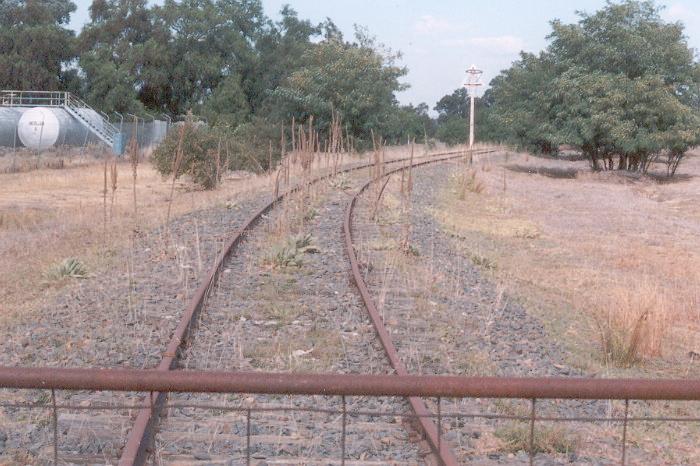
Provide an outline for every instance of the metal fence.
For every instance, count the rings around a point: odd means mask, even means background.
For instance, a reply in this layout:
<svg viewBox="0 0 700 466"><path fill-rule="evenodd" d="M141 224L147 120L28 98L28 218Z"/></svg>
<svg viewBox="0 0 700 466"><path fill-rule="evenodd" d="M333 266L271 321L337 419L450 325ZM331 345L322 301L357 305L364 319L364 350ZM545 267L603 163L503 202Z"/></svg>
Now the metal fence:
<svg viewBox="0 0 700 466"><path fill-rule="evenodd" d="M437 376L283 374L275 373L235 373L188 371L124 370L33 368L4 368L0 369L0 387L16 389L37 389L49 391L50 395L35 403L1 403L3 408L24 408L50 410L53 441L53 462L59 465L58 420L60 410L102 410L149 409L155 411L155 393L208 393L289 395L298 396L317 395L340 398L339 409L285 406L223 405L165 402L163 407L172 409L195 408L239 413L245 418L245 433L241 439L245 446L243 456L247 465L252 463L251 426L255 423L255 413L297 411L337 415L341 420L339 452L335 462L345 465L348 418L357 416L376 417L392 416L410 420L426 417L436 421L439 449L450 449L442 434L444 423L462 419L484 419L527 423L528 459L532 465L536 456L535 439L538 422L557 422L611 423L619 425L621 439L617 458L609 458L627 464L628 424L640 422L700 423L699 415L677 416L638 416L630 414L630 401L635 400L661 400L700 401L700 379L686 380L601 379L583 378L516 378ZM552 400L621 400L625 404L621 415L599 416L558 416L539 412L540 403ZM369 397L420 397L434 400L432 412L420 416L408 411L348 410L347 397ZM529 403L528 415L452 411L445 409L444 400L461 398L522 399ZM95 406L57 402L57 390L81 390L143 393L143 402L134 404L115 404ZM142 463L146 458L136 459L135 452L123 451L121 464Z"/></svg>

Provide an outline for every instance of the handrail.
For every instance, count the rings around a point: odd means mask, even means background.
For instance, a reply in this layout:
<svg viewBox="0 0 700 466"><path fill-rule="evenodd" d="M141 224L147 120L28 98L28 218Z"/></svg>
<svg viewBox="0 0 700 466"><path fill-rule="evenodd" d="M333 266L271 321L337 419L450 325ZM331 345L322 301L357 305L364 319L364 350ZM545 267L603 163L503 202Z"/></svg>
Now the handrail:
<svg viewBox="0 0 700 466"><path fill-rule="evenodd" d="M86 390L132 392L230 393L348 396L384 396L462 398L468 397L489 398L611 400L700 400L700 379L614 379L543 377L535 378L500 377L328 374L302 374L251 372L173 371L126 369L87 369L0 367L0 387L20 389Z"/></svg>
<svg viewBox="0 0 700 466"><path fill-rule="evenodd" d="M57 91L26 91L2 90L0 93L0 106L30 106L59 107L73 110L77 113L79 118L95 132L105 136L109 139L113 139L115 135L119 133L119 130L107 120L102 117L103 121L103 128L96 127L90 120L80 113L80 110L89 110L100 114L82 100L69 92Z"/></svg>

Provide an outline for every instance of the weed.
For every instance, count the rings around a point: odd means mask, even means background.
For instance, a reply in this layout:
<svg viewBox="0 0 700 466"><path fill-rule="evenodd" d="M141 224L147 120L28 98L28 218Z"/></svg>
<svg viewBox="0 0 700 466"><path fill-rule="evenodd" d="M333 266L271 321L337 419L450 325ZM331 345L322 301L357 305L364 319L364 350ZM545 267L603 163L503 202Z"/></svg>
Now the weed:
<svg viewBox="0 0 700 466"><path fill-rule="evenodd" d="M661 356L664 341L670 322L669 314L666 297L656 286L649 284L643 284L632 290L625 289L610 293L603 303L594 305L592 316L600 341L605 362L611 364L622 367L629 367L648 357Z"/></svg>
<svg viewBox="0 0 700 466"><path fill-rule="evenodd" d="M310 208L305 214L303 218L305 222L306 221L310 221L314 219L319 215L318 211L314 208Z"/></svg>
<svg viewBox="0 0 700 466"><path fill-rule="evenodd" d="M350 180L347 174L342 173L333 177L328 180L328 184L331 188L345 191L351 188L351 184Z"/></svg>
<svg viewBox="0 0 700 466"><path fill-rule="evenodd" d="M477 178L477 170L470 169L461 176L461 180L460 199L463 200L466 198L466 193L471 192L475 194L480 194L485 190L485 186L483 182Z"/></svg>
<svg viewBox="0 0 700 466"><path fill-rule="evenodd" d="M320 251L317 247L313 245L313 236L310 234L301 234L289 238L284 244L273 247L271 254L266 257L265 262L275 268L279 268L292 266L299 267L303 264L302 256L305 254L319 253Z"/></svg>
<svg viewBox="0 0 700 466"><path fill-rule="evenodd" d="M68 258L52 266L45 274L47 279L52 280L59 280L65 278L88 278L88 272L86 267L79 259L73 258Z"/></svg>
<svg viewBox="0 0 700 466"><path fill-rule="evenodd" d="M568 453L574 451L577 447L579 442L578 438L574 437L565 429L560 426L552 427L539 426L535 428L533 445L534 453ZM529 451L530 445L530 431L529 426L522 423L515 423L505 427L499 428L494 432L495 436L504 442L503 450L515 453L521 451Z"/></svg>

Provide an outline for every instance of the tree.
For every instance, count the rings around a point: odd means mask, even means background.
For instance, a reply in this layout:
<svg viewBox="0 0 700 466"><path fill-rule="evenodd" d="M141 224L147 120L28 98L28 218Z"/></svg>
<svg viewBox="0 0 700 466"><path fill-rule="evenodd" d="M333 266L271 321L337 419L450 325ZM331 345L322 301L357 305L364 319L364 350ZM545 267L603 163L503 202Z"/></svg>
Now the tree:
<svg viewBox="0 0 700 466"><path fill-rule="evenodd" d="M438 112L437 127L437 136L439 140L450 145L455 145L468 142L468 131L470 108L470 99L467 89L463 87L456 90L451 94L445 96L439 100L434 108ZM500 139L500 133L494 125L491 116L491 109L493 102L493 95L491 90L487 90L484 95L475 99L475 138L479 141L495 141Z"/></svg>
<svg viewBox="0 0 700 466"><path fill-rule="evenodd" d="M494 104L491 115L492 123L501 129L504 140L515 144L520 147L537 152L548 153L556 152L558 145L558 136L552 122L553 100L557 96L553 93L554 79L557 74L557 68L551 56L545 52L538 56L522 52L520 59L491 82L491 90Z"/></svg>
<svg viewBox="0 0 700 466"><path fill-rule="evenodd" d="M450 146L461 144L465 144L468 140L468 120L457 116L448 116L441 120L437 130L437 138Z"/></svg>
<svg viewBox="0 0 700 466"><path fill-rule="evenodd" d="M71 14L77 7L69 0L2 0L0 4L0 87L6 89L29 90L64 90L74 88L77 74L68 68L76 56L74 33L67 28Z"/></svg>
<svg viewBox="0 0 700 466"><path fill-rule="evenodd" d="M617 168L645 172L652 162L666 158L669 174L673 174L687 149L700 141L697 110L688 105L698 100L698 67L684 37L682 24L665 23L652 2L627 0L619 4L608 3L606 7L592 15L580 13L580 20L577 24L565 25L558 21L552 21L553 32L547 37L551 42L547 50L538 56L522 54L519 61L492 81L493 108L492 113L493 122L504 130L507 140L526 147L554 150L561 142L573 145L587 155L594 169L612 169L614 157L618 159Z"/></svg>
<svg viewBox="0 0 700 466"><path fill-rule="evenodd" d="M406 74L406 69L395 64L398 55L382 50L374 41L358 31L355 43L344 42L334 37L323 41L307 50L303 58L303 67L292 74L285 83L273 92L276 101L287 115L296 117L298 121L304 121L313 114L321 129L330 126L333 112L339 113L352 136L367 141L372 130L379 134L383 134L391 129L387 123L397 105L395 93L406 88L398 79Z"/></svg>
<svg viewBox="0 0 700 466"><path fill-rule="evenodd" d="M149 87L143 76L142 72L147 62L144 58L145 45L153 38L154 24L151 12L148 8L146 0L94 0L90 8L90 21L83 29L79 37L81 54L80 64L85 76L85 85L84 96L88 101L106 112L116 111L121 112L140 113L144 106L140 100L139 89L145 89Z"/></svg>
<svg viewBox="0 0 700 466"><path fill-rule="evenodd" d="M415 140L418 144L427 142L435 136L436 127L435 122L428 113L430 107L426 104L422 103L417 106L409 105L397 107L389 115L385 123L385 129L382 136L389 142L395 144L400 144Z"/></svg>
<svg viewBox="0 0 700 466"><path fill-rule="evenodd" d="M468 92L466 88L463 87L456 90L451 94L443 97L439 100L434 108L434 110L438 112L439 120L442 120L456 118L468 119L470 106Z"/></svg>
<svg viewBox="0 0 700 466"><path fill-rule="evenodd" d="M192 109L196 112L206 111L204 105L207 99L214 94L220 83L226 86L216 95L220 101L225 93L229 101L233 93L239 92L235 88L245 81L245 74L252 68L255 61L254 43L260 36L262 28L267 23L260 0L166 0L163 6L153 8L157 25L169 33L158 37L158 48L167 52L169 64L167 68L167 79L160 83L165 87L157 93L168 101L157 103L167 107L167 111L175 115L183 114ZM242 109L235 108L232 114L240 114Z"/></svg>
<svg viewBox="0 0 700 466"><path fill-rule="evenodd" d="M324 25L313 25L310 21L299 19L298 14L289 5L285 5L280 12L281 20L274 24L270 24L261 34L255 45L257 58L254 62L250 71L246 73L244 86L250 108L254 112L261 108L272 92L303 65L304 54L312 47L312 38L320 36L323 30ZM326 29L336 27L329 19ZM265 111L271 111L268 107Z"/></svg>

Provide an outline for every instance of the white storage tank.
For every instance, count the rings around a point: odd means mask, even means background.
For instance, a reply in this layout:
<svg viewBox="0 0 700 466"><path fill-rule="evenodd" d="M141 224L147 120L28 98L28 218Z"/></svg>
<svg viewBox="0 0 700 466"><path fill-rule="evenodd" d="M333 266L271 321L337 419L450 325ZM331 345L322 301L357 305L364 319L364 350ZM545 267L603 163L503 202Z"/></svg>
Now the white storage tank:
<svg viewBox="0 0 700 466"><path fill-rule="evenodd" d="M16 107L0 107L0 147L17 147L22 145L22 144L17 135L17 125L22 115L26 110L26 108Z"/></svg>
<svg viewBox="0 0 700 466"><path fill-rule="evenodd" d="M66 127L68 122L65 118L65 114L61 114L50 108L38 107L26 110L18 122L17 130L19 138L25 147L35 150L45 150L56 145L60 145L65 138Z"/></svg>
<svg viewBox="0 0 700 466"><path fill-rule="evenodd" d="M84 124L73 117L61 108L34 107L26 110L22 115L17 124L17 133L22 144L28 148L41 151L56 146L68 145L73 146L81 146L87 143L95 143L100 141ZM91 110L81 109L81 116L91 121L92 124L100 129L102 128L102 119L99 114Z"/></svg>

